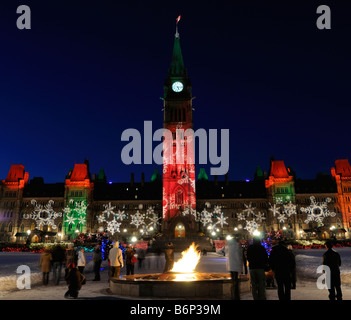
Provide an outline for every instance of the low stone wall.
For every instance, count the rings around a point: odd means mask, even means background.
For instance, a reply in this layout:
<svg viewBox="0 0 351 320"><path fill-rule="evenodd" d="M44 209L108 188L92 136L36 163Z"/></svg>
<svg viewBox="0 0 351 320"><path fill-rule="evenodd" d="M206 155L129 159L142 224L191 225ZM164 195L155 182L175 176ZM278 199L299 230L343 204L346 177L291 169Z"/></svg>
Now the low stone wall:
<svg viewBox="0 0 351 320"><path fill-rule="evenodd" d="M116 295L129 297L162 298L201 298L224 299L231 299L231 290L232 286L231 279L202 280L190 281L167 281L147 280L143 281L137 280L132 280L121 277L122 278L110 278L110 289L112 293ZM239 279L240 289L240 293L246 293L250 291L249 279L245 277Z"/></svg>

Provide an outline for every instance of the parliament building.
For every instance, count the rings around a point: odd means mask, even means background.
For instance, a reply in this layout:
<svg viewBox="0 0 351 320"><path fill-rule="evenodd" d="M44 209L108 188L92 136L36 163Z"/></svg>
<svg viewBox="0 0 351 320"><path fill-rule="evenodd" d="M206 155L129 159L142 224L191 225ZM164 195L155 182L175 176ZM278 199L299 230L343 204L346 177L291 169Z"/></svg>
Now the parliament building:
<svg viewBox="0 0 351 320"><path fill-rule="evenodd" d="M88 160L76 164L68 173L63 182L47 183L40 177L31 177L22 164L12 164L6 177L0 181L0 242L7 243L15 242L19 243L70 240L74 239L78 233L108 233L113 237L129 241L133 237L137 239L153 239L161 236L166 239L199 238L225 239L226 235L238 233L247 238L258 232L262 235L280 233L290 239L306 239L349 238L351 210L351 167L348 159L337 159L331 166L331 174L319 174L314 180L305 180L297 179L293 170L285 165L283 160L270 159L270 167L268 172L263 172L260 167L253 168L254 177L249 181L229 181L228 175L209 179L205 170L187 162L180 164L171 159L164 159L163 169L160 175L157 170L146 181L144 173L137 180L131 172L131 180L124 183L109 183L103 168L96 174L91 174ZM192 88L190 78L184 65L178 30L175 35L171 64L164 85L163 109L164 115L163 125L175 135L176 129L193 129ZM183 140L184 146L192 141ZM183 150L193 150L191 146Z"/></svg>

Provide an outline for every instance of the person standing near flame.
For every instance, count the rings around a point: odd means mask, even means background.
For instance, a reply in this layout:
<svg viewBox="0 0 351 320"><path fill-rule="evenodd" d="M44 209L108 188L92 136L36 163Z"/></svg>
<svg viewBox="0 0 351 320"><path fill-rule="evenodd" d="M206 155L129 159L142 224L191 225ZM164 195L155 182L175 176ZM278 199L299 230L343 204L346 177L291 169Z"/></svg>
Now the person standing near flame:
<svg viewBox="0 0 351 320"><path fill-rule="evenodd" d="M165 250L165 265L163 273L165 273L172 269L174 264L174 246L172 242L169 242L166 247Z"/></svg>
<svg viewBox="0 0 351 320"><path fill-rule="evenodd" d="M227 267L231 275L232 283L232 300L240 300L239 276L243 271L243 254L241 244L238 238L233 237L227 240L227 244L225 248L225 253L228 258L227 263Z"/></svg>

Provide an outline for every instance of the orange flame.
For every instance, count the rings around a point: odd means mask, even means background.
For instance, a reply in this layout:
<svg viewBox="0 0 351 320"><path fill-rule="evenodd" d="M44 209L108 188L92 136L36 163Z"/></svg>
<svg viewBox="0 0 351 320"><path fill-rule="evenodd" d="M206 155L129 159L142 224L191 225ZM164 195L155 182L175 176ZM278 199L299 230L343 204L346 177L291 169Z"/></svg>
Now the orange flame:
<svg viewBox="0 0 351 320"><path fill-rule="evenodd" d="M193 243L192 243L190 247L186 250L181 253L182 257L181 259L174 263L174 265L171 271L172 272L189 273L193 273L201 257L201 253L197 248L198 246Z"/></svg>

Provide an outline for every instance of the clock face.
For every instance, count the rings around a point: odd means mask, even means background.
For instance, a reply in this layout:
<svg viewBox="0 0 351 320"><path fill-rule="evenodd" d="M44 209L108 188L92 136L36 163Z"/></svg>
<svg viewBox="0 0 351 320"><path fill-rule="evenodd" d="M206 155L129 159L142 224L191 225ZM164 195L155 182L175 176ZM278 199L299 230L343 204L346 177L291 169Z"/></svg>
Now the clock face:
<svg viewBox="0 0 351 320"><path fill-rule="evenodd" d="M172 85L172 90L175 92L181 92L183 89L183 84L181 82L177 81L178 82L174 82Z"/></svg>

